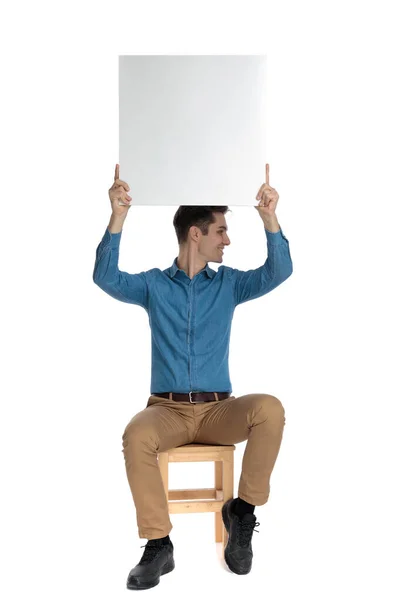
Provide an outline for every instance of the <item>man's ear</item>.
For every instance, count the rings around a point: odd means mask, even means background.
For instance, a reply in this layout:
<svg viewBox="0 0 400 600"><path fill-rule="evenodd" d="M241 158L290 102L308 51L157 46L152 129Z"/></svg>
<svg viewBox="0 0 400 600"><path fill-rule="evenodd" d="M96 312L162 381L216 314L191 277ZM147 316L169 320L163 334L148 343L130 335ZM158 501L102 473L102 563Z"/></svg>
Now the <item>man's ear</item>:
<svg viewBox="0 0 400 600"><path fill-rule="evenodd" d="M189 236L194 239L198 241L200 237L200 230L197 226L193 225L192 225L189 230Z"/></svg>

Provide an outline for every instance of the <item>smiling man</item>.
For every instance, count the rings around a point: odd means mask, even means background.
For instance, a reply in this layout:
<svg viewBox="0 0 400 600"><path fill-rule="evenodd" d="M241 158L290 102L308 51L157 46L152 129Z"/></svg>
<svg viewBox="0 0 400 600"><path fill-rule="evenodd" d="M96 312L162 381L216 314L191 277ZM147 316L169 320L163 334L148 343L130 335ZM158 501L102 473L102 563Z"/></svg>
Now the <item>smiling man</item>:
<svg viewBox="0 0 400 600"><path fill-rule="evenodd" d="M132 202L129 185L119 179L119 168L117 164L114 183L109 192L112 209L110 223L97 249L93 278L95 283L108 294L121 301L141 306L147 312L151 329L152 352L151 393L145 408L132 417L123 434L123 449L128 480L136 509L139 537L148 539L142 559L129 573L127 584L128 589L146 589L159 584L160 576L174 569L173 545L169 535L172 527L157 458L159 452L190 443L229 445L247 440L238 490L238 497L227 501L222 508L223 520L229 536L224 554L227 565L236 574L247 574L251 568L253 555L251 541L254 529L258 524L253 509L266 503L270 493L270 479L280 447L285 421L285 412L280 399L265 393L251 393L238 397L233 396L228 366L231 325L235 308L240 304L267 294L287 279L293 270L288 241L280 228L275 211L279 195L269 184L269 165L266 166L266 183L261 186L256 197L260 204L256 208L262 220L267 243L268 257L258 269L244 271L221 265L217 271L210 268L208 262L223 263L223 251L230 243L225 216L228 206L179 206L173 221L179 244L179 254L165 271L157 268L135 274L121 272L118 268L119 247L123 224Z"/></svg>

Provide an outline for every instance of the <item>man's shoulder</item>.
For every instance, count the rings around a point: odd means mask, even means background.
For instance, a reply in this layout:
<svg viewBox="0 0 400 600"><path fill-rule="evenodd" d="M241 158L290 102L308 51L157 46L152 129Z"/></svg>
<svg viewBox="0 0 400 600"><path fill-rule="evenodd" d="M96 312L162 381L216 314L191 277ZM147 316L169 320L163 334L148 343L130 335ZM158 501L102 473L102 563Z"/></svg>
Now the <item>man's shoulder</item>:
<svg viewBox="0 0 400 600"><path fill-rule="evenodd" d="M169 270L169 268L162 270L158 267L154 267L144 272L145 274L151 276L156 276L165 273L167 274Z"/></svg>
<svg viewBox="0 0 400 600"><path fill-rule="evenodd" d="M225 275L230 275L234 269L233 268L226 265L221 265L218 269L218 271L216 271L222 275L227 274Z"/></svg>

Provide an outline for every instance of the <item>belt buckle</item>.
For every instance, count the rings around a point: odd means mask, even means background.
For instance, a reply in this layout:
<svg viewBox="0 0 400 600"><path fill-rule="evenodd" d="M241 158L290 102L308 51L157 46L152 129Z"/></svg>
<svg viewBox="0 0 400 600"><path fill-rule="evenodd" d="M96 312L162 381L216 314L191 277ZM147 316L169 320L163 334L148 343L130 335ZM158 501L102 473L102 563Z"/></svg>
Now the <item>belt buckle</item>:
<svg viewBox="0 0 400 600"><path fill-rule="evenodd" d="M192 391L189 391L189 399L190 403L197 403L193 401L192 402L191 396L192 398Z"/></svg>

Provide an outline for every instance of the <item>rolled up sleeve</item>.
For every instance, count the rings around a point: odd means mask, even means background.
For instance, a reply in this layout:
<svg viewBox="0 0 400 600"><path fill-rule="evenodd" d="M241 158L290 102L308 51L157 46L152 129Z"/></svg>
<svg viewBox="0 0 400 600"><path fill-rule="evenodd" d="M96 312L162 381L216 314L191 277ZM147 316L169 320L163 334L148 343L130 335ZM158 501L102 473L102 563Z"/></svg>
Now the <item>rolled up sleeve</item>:
<svg viewBox="0 0 400 600"><path fill-rule="evenodd" d="M255 269L244 271L236 269L232 269L234 297L235 306L262 296L268 293L285 281L293 273L293 267L290 252L289 243L281 229L275 233L270 232L264 228L267 240L267 249L268 255L265 263L261 266Z"/></svg>
<svg viewBox="0 0 400 600"><path fill-rule="evenodd" d="M101 241L96 250L96 257L93 275L93 280L95 284L112 297L123 302L139 305L146 309L148 308L148 289L147 272L142 272L135 274L131 274L119 270L118 266L120 241L122 232L111 234L107 228Z"/></svg>

